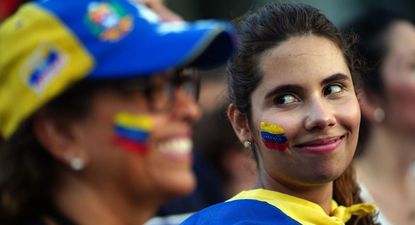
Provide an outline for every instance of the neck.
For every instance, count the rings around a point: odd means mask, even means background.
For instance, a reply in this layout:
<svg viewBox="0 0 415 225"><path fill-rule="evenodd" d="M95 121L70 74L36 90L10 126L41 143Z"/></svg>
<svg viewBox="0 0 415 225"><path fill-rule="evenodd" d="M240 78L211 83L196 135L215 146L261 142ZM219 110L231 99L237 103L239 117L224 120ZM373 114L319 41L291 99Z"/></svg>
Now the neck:
<svg viewBox="0 0 415 225"><path fill-rule="evenodd" d="M261 188L279 192L300 198L304 199L317 204L325 211L327 215L330 215L331 203L333 196L333 182L328 183L320 185L309 185L309 186L290 184L283 184L272 179L269 179L266 174L262 174L259 179L260 179L261 185L260 183Z"/></svg>
<svg viewBox="0 0 415 225"><path fill-rule="evenodd" d="M57 209L76 224L81 225L92 225L96 224L107 225L129 225L144 224L156 211L161 204L161 200L159 201L154 198L150 198L145 196L140 199L137 197L129 197L119 191L119 189L102 185L98 187L92 184L86 182L70 172L64 172L63 181L58 185L53 195Z"/></svg>

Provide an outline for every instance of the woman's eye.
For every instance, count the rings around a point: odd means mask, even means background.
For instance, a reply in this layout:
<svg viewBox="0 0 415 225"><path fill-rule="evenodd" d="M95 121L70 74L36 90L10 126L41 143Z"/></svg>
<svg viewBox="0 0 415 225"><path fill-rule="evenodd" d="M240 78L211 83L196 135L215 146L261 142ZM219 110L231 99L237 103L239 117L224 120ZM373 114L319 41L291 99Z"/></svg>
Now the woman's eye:
<svg viewBox="0 0 415 225"><path fill-rule="evenodd" d="M290 94L285 94L287 95L282 95L275 98L274 100L274 104L279 105L283 105L292 103L297 102L298 102L297 98L294 96Z"/></svg>
<svg viewBox="0 0 415 225"><path fill-rule="evenodd" d="M326 95L329 95L338 93L342 92L343 88L341 85L337 84L333 85L330 85L325 88L323 92L325 96Z"/></svg>

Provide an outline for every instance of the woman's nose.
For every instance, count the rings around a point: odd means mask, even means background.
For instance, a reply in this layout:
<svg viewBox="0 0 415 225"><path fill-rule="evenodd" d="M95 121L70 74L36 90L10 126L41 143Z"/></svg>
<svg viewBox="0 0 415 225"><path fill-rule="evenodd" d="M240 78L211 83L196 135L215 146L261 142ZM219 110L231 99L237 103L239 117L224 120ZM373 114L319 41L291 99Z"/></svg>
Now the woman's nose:
<svg viewBox="0 0 415 225"><path fill-rule="evenodd" d="M310 106L307 113L304 124L306 130L312 131L313 130L320 130L335 126L337 122L334 114L332 106L330 105L323 99L322 99L317 98L311 101L310 102Z"/></svg>
<svg viewBox="0 0 415 225"><path fill-rule="evenodd" d="M178 117L189 122L193 123L197 121L201 118L202 112L201 108L193 97L186 94L185 91L178 89L175 94L175 99L173 111L174 116Z"/></svg>

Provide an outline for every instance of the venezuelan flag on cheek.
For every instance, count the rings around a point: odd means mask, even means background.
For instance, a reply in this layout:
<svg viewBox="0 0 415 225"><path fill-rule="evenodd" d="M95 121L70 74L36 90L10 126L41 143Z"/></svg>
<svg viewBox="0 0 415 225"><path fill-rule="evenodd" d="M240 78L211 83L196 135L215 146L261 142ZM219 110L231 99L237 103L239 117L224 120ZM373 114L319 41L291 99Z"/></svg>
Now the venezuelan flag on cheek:
<svg viewBox="0 0 415 225"><path fill-rule="evenodd" d="M285 134L285 130L281 127L275 124L268 124L267 122L261 121L260 126L261 131L260 132L261 137L264 144L267 148L280 151L285 151L288 147L287 138Z"/></svg>
<svg viewBox="0 0 415 225"><path fill-rule="evenodd" d="M147 152L149 135L154 126L153 121L151 117L144 115L138 114L119 113L115 115L114 122L115 140L115 144L122 147L124 149L133 152L143 154Z"/></svg>

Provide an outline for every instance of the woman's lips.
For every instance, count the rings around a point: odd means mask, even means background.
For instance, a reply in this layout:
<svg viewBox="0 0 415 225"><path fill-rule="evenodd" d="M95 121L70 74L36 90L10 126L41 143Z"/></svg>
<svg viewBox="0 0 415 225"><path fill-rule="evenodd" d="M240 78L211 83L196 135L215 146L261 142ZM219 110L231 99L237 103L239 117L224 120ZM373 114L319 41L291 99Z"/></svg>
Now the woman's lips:
<svg viewBox="0 0 415 225"><path fill-rule="evenodd" d="M342 136L333 137L327 138L319 139L293 146L303 151L305 151L313 153L326 153L334 151L341 143L343 141L344 135Z"/></svg>

